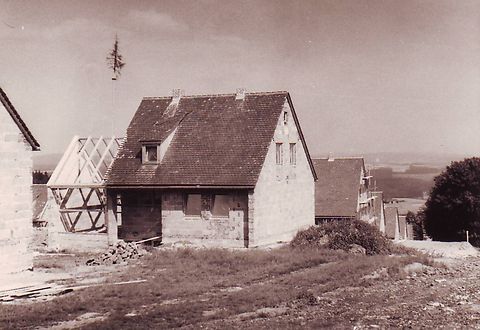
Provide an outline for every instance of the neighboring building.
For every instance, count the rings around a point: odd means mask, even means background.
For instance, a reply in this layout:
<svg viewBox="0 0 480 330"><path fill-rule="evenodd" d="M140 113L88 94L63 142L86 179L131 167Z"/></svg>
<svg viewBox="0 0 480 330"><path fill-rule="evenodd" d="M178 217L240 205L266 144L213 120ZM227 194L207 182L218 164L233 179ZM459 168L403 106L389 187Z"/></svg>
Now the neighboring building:
<svg viewBox="0 0 480 330"><path fill-rule="evenodd" d="M391 239L398 240L400 239L400 229L399 218L398 209L395 207L385 207L385 233L387 237Z"/></svg>
<svg viewBox="0 0 480 330"><path fill-rule="evenodd" d="M379 191L376 191L371 193L374 198L373 203L373 207L374 223L377 228L383 233L385 233L385 213L384 209L383 192Z"/></svg>
<svg viewBox="0 0 480 330"><path fill-rule="evenodd" d="M107 175L108 211L107 219L109 235L118 237L127 240L139 240L160 236L163 242L187 241L196 244L249 247L290 240L300 230L314 224L314 188L315 172L289 93L285 92L250 93L240 90L235 94L184 96L176 89L172 97L156 97L143 99L128 128L126 140Z"/></svg>
<svg viewBox="0 0 480 330"><path fill-rule="evenodd" d="M399 239L404 240L408 239L407 228L406 216L402 215L399 215Z"/></svg>
<svg viewBox="0 0 480 330"><path fill-rule="evenodd" d="M373 214L373 201L374 199L369 190L370 178L366 172L363 158L327 158L325 159L314 159L313 162L318 179L315 185L315 219L317 224L326 221L344 219L358 219L373 223L374 219Z"/></svg>
<svg viewBox="0 0 480 330"><path fill-rule="evenodd" d="M0 109L0 228L0 254L1 266L0 273L10 273L25 270L32 267L32 252L28 248L32 235L32 151L38 151L40 146L4 92L0 87L0 102L4 109Z"/></svg>

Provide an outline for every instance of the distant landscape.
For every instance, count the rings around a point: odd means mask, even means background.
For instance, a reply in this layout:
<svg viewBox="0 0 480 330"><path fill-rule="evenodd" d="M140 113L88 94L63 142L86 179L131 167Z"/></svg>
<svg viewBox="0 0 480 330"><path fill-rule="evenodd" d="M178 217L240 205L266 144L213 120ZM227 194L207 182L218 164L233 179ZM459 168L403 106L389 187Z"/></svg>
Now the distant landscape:
<svg viewBox="0 0 480 330"><path fill-rule="evenodd" d="M364 154L366 165L374 177L374 183L377 189L384 192L384 197L388 200L394 198L421 198L430 191L433 184L434 177L441 173L451 162L464 159L466 155L452 155L409 153L383 152L381 153L372 153ZM44 154L34 155L33 160L33 167L34 171L45 171L51 173L63 154L57 153L52 154ZM340 154L334 156L343 157L353 156L346 154ZM324 158L328 155L315 155L314 158Z"/></svg>
<svg viewBox="0 0 480 330"><path fill-rule="evenodd" d="M33 170L35 171L48 172L52 172L55 168L57 164L62 156L62 154L58 153L53 153L49 154L34 154L33 159Z"/></svg>
<svg viewBox="0 0 480 330"><path fill-rule="evenodd" d="M453 161L462 160L469 156L463 155L449 154L405 153L387 152L382 152L378 153L369 153L361 155L338 154L333 157L363 156L367 167L374 178L374 184L377 190L384 192L384 197L387 201L393 198L408 198L421 199L427 195L432 187L434 182L434 178L438 175ZM327 157L327 155L321 155L317 158Z"/></svg>

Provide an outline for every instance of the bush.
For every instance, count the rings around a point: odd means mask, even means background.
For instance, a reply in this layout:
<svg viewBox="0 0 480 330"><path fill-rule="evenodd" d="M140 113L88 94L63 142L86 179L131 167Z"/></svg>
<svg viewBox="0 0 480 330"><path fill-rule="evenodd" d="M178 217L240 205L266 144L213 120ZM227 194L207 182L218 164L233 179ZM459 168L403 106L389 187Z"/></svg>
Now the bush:
<svg viewBox="0 0 480 330"><path fill-rule="evenodd" d="M370 255L381 254L390 254L393 250L393 243L388 239L375 227L363 221L355 220L338 220L311 227L305 230L298 232L290 244L294 248L305 248L310 247L349 250L354 243L361 246L366 249L366 254Z"/></svg>
<svg viewBox="0 0 480 330"><path fill-rule="evenodd" d="M453 162L447 167L445 171L435 178L435 184L431 191L423 212L425 231L433 240L444 241L461 241L465 240L467 230L470 235L470 242L475 246L480 246L480 158L467 158L462 161Z"/></svg>

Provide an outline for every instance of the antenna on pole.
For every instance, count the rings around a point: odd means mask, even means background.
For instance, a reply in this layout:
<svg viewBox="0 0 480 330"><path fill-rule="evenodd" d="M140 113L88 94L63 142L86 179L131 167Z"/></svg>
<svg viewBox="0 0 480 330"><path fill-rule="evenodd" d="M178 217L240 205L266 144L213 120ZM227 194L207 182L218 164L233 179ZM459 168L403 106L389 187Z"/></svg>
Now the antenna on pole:
<svg viewBox="0 0 480 330"><path fill-rule="evenodd" d="M114 135L115 119L115 111L116 103L115 105L116 88L115 83L119 78L121 74L121 69L126 65L121 54L120 55L119 46L118 36L116 33L113 48L109 52L106 58L107 64L112 71L112 113L111 124L112 136Z"/></svg>

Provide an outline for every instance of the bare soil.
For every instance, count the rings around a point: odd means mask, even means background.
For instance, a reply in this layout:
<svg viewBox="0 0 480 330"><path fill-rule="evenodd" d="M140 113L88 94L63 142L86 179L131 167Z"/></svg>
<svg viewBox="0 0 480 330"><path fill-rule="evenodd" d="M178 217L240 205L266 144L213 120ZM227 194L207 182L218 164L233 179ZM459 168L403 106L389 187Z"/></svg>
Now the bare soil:
<svg viewBox="0 0 480 330"><path fill-rule="evenodd" d="M25 300L22 304L0 304L0 328L13 329L55 328L110 329L183 328L189 329L265 328L325 328L332 329L419 328L480 328L480 257L432 260L423 256L357 256L335 251L292 251L288 249L258 251L188 250L157 251L139 260L132 261L129 265L84 268L82 259L62 257L60 264L42 261L51 271L58 272L65 266L71 273L81 269L79 282L88 283L87 279L100 278L104 285L77 290L48 301L37 302ZM118 285L114 283L133 280L137 282Z"/></svg>

